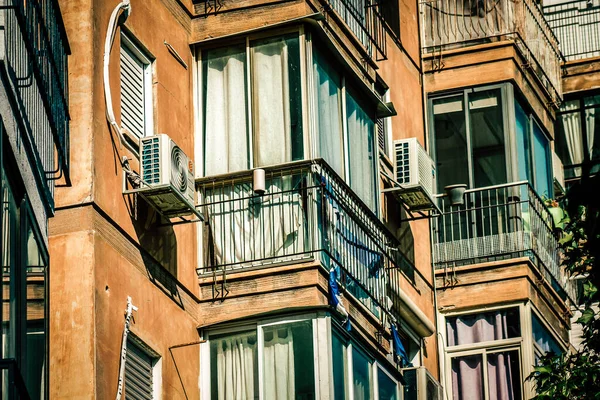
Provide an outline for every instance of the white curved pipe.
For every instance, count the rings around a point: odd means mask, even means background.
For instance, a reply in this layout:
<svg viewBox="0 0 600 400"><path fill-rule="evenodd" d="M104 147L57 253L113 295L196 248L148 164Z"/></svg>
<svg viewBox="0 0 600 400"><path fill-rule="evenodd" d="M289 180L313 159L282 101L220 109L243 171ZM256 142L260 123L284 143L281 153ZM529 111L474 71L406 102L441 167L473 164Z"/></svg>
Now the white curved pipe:
<svg viewBox="0 0 600 400"><path fill-rule="evenodd" d="M122 13L126 19L129 15L131 10L130 0L122 0L114 9L110 17L105 42L103 64L103 80L106 109L106 116L107 120L119 137L120 144L128 149L137 157L138 150L128 143L121 128L117 122L114 113L111 90L110 91L109 70L110 54L117 26L117 20Z"/></svg>

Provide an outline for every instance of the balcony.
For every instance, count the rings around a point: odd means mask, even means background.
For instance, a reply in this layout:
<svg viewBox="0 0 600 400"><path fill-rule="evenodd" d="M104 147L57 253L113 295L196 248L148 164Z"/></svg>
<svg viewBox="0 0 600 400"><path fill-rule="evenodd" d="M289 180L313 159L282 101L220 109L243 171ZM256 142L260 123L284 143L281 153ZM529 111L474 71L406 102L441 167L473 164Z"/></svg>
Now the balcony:
<svg viewBox="0 0 600 400"><path fill-rule="evenodd" d="M525 60L525 66L531 69L541 85L547 92L552 101L559 101L561 97L561 55L556 37L538 5L532 0L508 0L486 1L422 0L420 6L423 31L423 52L434 53L446 50L505 40L512 40Z"/></svg>
<svg viewBox="0 0 600 400"><path fill-rule="evenodd" d="M433 260L435 269L444 269L493 261L527 257L539 270L547 282L563 300L570 300L572 305L576 295L575 283L570 279L561 266L561 259L558 241L552 229L552 217L542 201L527 181L470 190L465 192L465 204L460 206L451 206L445 195L439 195L439 205L441 212L438 218L432 220Z"/></svg>
<svg viewBox="0 0 600 400"><path fill-rule="evenodd" d="M562 53L567 61L571 61L600 56L600 1L596 0L581 0L577 1L559 2L555 1L546 3L559 3L545 6L543 10L546 19L560 42L560 46Z"/></svg>
<svg viewBox="0 0 600 400"><path fill-rule="evenodd" d="M311 160L291 163L266 169L266 193L259 196L253 192L252 170L200 179L197 183L202 211L206 222L203 233L205 254L203 266L197 270L200 277L226 274L286 264L298 264L318 260L325 274L336 268L341 286L375 315L381 317L381 310L399 316L400 284L431 290L431 286L399 250L399 242L336 173L322 160Z"/></svg>
<svg viewBox="0 0 600 400"><path fill-rule="evenodd" d="M378 61L387 59L387 47L385 23L380 8L381 0L325 0L329 7L335 12L335 16L344 23L360 43L364 49L370 56Z"/></svg>
<svg viewBox="0 0 600 400"><path fill-rule="evenodd" d="M0 12L0 24L3 28L0 37L0 59L3 63L3 70L7 75L12 87L12 93L16 106L14 117L18 124L19 135L28 148L34 169L51 209L53 208L54 180L63 176L68 180L69 141L68 78L67 58L70 51L57 0L7 0Z"/></svg>

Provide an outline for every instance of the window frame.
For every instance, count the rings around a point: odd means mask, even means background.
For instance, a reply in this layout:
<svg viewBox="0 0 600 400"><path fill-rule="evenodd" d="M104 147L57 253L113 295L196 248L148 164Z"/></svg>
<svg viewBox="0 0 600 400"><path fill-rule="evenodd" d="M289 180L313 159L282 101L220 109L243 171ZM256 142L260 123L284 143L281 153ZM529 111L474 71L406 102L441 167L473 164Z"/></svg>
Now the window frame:
<svg viewBox="0 0 600 400"><path fill-rule="evenodd" d="M126 138L136 144L143 137L154 135L154 106L153 101L154 97L153 90L153 72L155 59L139 42L135 36L131 34L128 30L122 29L120 36L120 51L126 50L130 55L138 60L143 66L143 76L142 76L144 91L143 105L144 131L144 135L140 138L133 132L126 130L127 133ZM122 125L122 113L121 115L121 127Z"/></svg>
<svg viewBox="0 0 600 400"><path fill-rule="evenodd" d="M128 332L127 342L130 342L140 350L144 352L151 360L152 376L152 400L160 400L162 397L162 356L153 349L138 336L131 332ZM126 382L124 377L123 384L124 391L126 394Z"/></svg>

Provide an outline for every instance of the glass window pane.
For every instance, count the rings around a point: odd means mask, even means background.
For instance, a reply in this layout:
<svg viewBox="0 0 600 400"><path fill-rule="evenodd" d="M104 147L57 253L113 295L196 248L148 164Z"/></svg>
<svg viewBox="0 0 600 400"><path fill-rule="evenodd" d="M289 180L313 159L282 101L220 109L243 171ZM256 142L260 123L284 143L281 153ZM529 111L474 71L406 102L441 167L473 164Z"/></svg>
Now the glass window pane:
<svg viewBox="0 0 600 400"><path fill-rule="evenodd" d="M454 97L432 100L434 119L434 137L436 157L438 189L438 193L442 193L445 186L456 184L469 184L469 173L467 160L468 156L467 149L466 127L463 103L463 95Z"/></svg>
<svg viewBox="0 0 600 400"><path fill-rule="evenodd" d="M371 398L371 362L363 353L354 346L353 345L352 353L354 400L366 400Z"/></svg>
<svg viewBox="0 0 600 400"><path fill-rule="evenodd" d="M257 337L256 332L248 332L214 338L210 338L211 380L211 400L223 400L233 398L258 399L258 378Z"/></svg>
<svg viewBox="0 0 600 400"><path fill-rule="evenodd" d="M488 386L489 400L521 400L521 387L519 353L517 350L487 354Z"/></svg>
<svg viewBox="0 0 600 400"><path fill-rule="evenodd" d="M384 372L378 368L378 382L379 396L379 400L397 400L397 384Z"/></svg>
<svg viewBox="0 0 600 400"><path fill-rule="evenodd" d="M470 356L456 357L451 360L452 375L452 392L454 400L484 400L483 385L483 364L481 355L472 355Z"/></svg>
<svg viewBox="0 0 600 400"><path fill-rule="evenodd" d="M555 150L565 167L569 166L580 165L583 161L583 147L581 129L581 117L580 110L559 115L557 119L556 130L556 134ZM582 173L578 166L572 175L567 175L564 177L569 178ZM565 169L565 173L571 169Z"/></svg>
<svg viewBox="0 0 600 400"><path fill-rule="evenodd" d="M344 341L336 334L332 332L332 355L333 373L334 395L334 400L345 400L346 396L346 346Z"/></svg>
<svg viewBox="0 0 600 400"><path fill-rule="evenodd" d="M468 94L469 104L469 116L473 164L474 187L482 187L505 183L507 182L507 174L505 153L503 119L500 89L472 93Z"/></svg>
<svg viewBox="0 0 600 400"><path fill-rule="evenodd" d="M18 236L16 231L17 225L17 207L4 170L2 168L2 260L2 346L0 350L0 357L7 358L15 357L15 326L16 304L15 268L17 251L16 250ZM8 382L3 382L4 386Z"/></svg>
<svg viewBox="0 0 600 400"><path fill-rule="evenodd" d="M46 363L46 336L47 322L45 317L46 307L46 264L44 260L36 237L30 225L27 229L27 257L26 274L27 296L27 331L26 344L27 348L26 355L26 383L31 399L37 399L44 398L44 387Z"/></svg>
<svg viewBox="0 0 600 400"><path fill-rule="evenodd" d="M303 321L298 323L270 326L263 328L264 336L263 364L264 378L264 399L315 399L314 360L312 325L311 321Z"/></svg>
<svg viewBox="0 0 600 400"><path fill-rule="evenodd" d="M550 198L554 197L552 182L552 175L550 158L550 149L548 140L537 123L533 123L533 146L534 164L535 184L535 188L539 196Z"/></svg>
<svg viewBox="0 0 600 400"><path fill-rule="evenodd" d="M532 322L533 340L541 350L545 353L552 352L558 355L562 353L561 348L557 342L544 326L535 314L532 313Z"/></svg>
<svg viewBox="0 0 600 400"><path fill-rule="evenodd" d="M206 176L249 169L249 149L247 115L246 74L246 59L245 46L231 46L226 48L214 49L205 51L202 56L203 60L204 103L204 159Z"/></svg>
<svg viewBox="0 0 600 400"><path fill-rule="evenodd" d="M600 106L595 108L590 108L585 110L586 135L587 147L587 153L589 156L590 160L595 160L600 161Z"/></svg>
<svg viewBox="0 0 600 400"><path fill-rule="evenodd" d="M300 70L299 39L296 33L282 37L278 37L252 42L252 59L251 63L252 71L252 97L255 156L256 166L263 166L279 164L303 158L303 147Z"/></svg>
<svg viewBox="0 0 600 400"><path fill-rule="evenodd" d="M446 320L448 346L454 346L489 341L520 337L520 320L518 307L502 310L483 313L464 315L453 317L448 317Z"/></svg>
<svg viewBox="0 0 600 400"><path fill-rule="evenodd" d="M348 143L349 150L350 186L360 197L371 210L375 211L376 203L375 192L376 194L375 163L374 122L359 104L352 93L348 91L346 96Z"/></svg>
<svg viewBox="0 0 600 400"><path fill-rule="evenodd" d="M525 180L532 182L531 159L530 126L530 119L518 102L515 102L516 132L517 160L517 177L518 181Z"/></svg>
<svg viewBox="0 0 600 400"><path fill-rule="evenodd" d="M314 53L314 70L315 92L316 115L315 116L318 130L319 154L340 176L344 177L344 157L342 123L341 92L341 76L327 61L317 49Z"/></svg>

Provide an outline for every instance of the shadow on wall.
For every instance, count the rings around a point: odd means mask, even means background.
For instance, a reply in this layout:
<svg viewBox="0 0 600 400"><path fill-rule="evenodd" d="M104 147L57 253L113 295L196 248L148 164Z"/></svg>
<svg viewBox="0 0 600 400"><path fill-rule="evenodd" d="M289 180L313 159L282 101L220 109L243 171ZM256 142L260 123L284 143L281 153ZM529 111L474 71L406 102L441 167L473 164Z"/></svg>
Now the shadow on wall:
<svg viewBox="0 0 600 400"><path fill-rule="evenodd" d="M412 231L408 222L401 223L400 221L409 218L402 206L394 196L388 193L385 196L387 219L385 223L387 227L395 236L399 241L402 252L411 263L415 266L415 253L414 236Z"/></svg>
<svg viewBox="0 0 600 400"><path fill-rule="evenodd" d="M179 291L177 277L178 270L177 261L178 256L177 239L172 225L144 201L141 197L134 195L127 202L131 219L141 247L140 252L150 280L177 304L182 308L184 308Z"/></svg>

